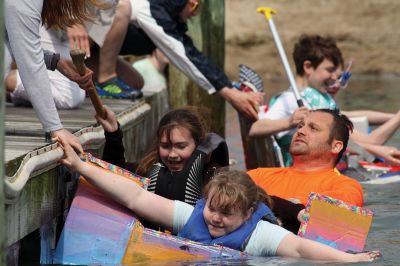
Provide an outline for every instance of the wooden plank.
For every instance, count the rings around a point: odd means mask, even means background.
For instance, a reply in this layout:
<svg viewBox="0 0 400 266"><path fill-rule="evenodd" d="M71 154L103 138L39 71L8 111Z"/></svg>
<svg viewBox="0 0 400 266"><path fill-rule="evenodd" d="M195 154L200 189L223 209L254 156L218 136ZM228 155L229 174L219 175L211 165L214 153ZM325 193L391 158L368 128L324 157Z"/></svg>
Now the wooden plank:
<svg viewBox="0 0 400 266"><path fill-rule="evenodd" d="M44 142L46 141L45 140L44 136L39 137L31 136L30 137L24 136L6 136L5 141L5 163L7 163L11 160L21 156L36 148L44 146L49 143Z"/></svg>
<svg viewBox="0 0 400 266"><path fill-rule="evenodd" d="M6 104L5 130L6 134L5 143L6 162L18 157L46 144L45 138L45 134L33 108L27 107L15 107L10 104ZM59 115L64 127L71 132L76 132L82 128L97 124L94 116L95 112L88 97L78 109L66 110L59 110ZM115 113L119 113L127 109L136 103L129 100L111 99L103 99L103 103L112 109Z"/></svg>

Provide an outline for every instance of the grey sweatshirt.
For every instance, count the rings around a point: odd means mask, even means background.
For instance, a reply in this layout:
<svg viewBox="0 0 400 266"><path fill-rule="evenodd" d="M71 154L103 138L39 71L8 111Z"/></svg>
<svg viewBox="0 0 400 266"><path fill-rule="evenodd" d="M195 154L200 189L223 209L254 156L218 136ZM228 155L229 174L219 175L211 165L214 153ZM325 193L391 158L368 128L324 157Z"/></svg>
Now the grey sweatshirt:
<svg viewBox="0 0 400 266"><path fill-rule="evenodd" d="M51 92L49 79L44 61L44 54L41 47L39 29L41 25L41 15L43 0L5 0L5 13L6 41L12 55L18 67L22 82L27 91L34 109L45 131L54 131L62 128L62 126Z"/></svg>

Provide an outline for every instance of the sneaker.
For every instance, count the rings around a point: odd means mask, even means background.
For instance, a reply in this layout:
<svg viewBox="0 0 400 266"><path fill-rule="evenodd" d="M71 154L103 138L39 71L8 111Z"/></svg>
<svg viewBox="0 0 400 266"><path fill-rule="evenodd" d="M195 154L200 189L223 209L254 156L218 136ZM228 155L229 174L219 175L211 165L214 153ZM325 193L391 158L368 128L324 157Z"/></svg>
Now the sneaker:
<svg viewBox="0 0 400 266"><path fill-rule="evenodd" d="M123 81L117 77L115 77L103 83L96 83L96 90L100 98L106 98L127 99L136 100L141 98L143 97L143 93L139 90L131 87Z"/></svg>

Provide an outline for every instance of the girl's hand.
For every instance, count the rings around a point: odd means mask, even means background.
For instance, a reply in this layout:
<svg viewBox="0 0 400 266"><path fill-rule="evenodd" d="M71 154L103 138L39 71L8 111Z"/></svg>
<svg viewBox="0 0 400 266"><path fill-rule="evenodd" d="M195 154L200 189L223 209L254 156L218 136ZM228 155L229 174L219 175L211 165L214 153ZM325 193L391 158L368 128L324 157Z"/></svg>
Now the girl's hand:
<svg viewBox="0 0 400 266"><path fill-rule="evenodd" d="M106 132L110 132L110 133L114 132L118 130L118 122L113 111L106 106L104 105L103 107L105 111L106 115L106 119L103 119L100 115L96 114L95 116L96 120L100 123Z"/></svg>
<svg viewBox="0 0 400 266"><path fill-rule="evenodd" d="M64 155L62 159L60 159L60 163L61 163L69 168L70 170L79 172L80 167L83 163L75 151L68 142L64 141L62 138L58 137L54 139L60 144L60 147L64 150Z"/></svg>
<svg viewBox="0 0 400 266"><path fill-rule="evenodd" d="M355 254L353 255L355 256L357 260L354 262L371 262L378 259L382 257L381 252L379 251L371 251L367 252Z"/></svg>

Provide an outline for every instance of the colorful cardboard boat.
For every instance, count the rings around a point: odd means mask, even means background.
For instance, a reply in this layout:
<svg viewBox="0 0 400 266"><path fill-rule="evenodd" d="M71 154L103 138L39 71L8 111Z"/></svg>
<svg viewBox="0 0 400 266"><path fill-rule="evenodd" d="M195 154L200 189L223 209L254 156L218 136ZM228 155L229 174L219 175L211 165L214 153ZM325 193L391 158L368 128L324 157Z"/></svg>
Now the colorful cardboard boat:
<svg viewBox="0 0 400 266"><path fill-rule="evenodd" d="M305 221L301 225L298 234L299 236L319 242L340 250L345 251L359 252L363 251L372 222L373 212L368 209L347 204L339 200L312 192L310 195L305 211Z"/></svg>
<svg viewBox="0 0 400 266"><path fill-rule="evenodd" d="M205 245L156 231L144 228L133 212L117 203L103 194L99 192L82 178L81 178L59 241L57 245L53 263L86 265L91 264L135 264L140 265L176 261L198 261L214 259L246 259L246 254L239 251L219 246L211 246ZM148 184L148 179L136 176L122 169L87 155L86 159L102 167L123 175L145 188Z"/></svg>

